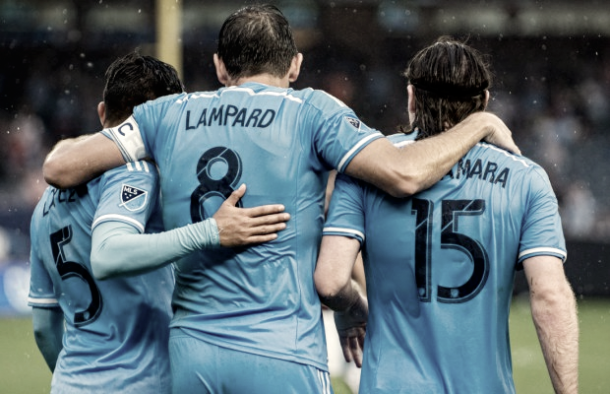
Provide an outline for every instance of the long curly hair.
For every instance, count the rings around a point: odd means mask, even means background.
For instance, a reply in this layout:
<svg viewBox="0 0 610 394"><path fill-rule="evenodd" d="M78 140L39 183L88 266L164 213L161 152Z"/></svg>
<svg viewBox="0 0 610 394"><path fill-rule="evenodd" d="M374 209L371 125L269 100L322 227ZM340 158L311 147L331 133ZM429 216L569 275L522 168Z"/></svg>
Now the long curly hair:
<svg viewBox="0 0 610 394"><path fill-rule="evenodd" d="M491 87L492 77L487 60L483 55L473 48L448 36L442 36L434 43L418 52L412 59L403 75L413 87L415 99L415 117L410 126L401 128L401 131L408 133L417 129L418 133L417 139L422 139L442 132L450 128L464 119L471 113L484 110L486 106L486 90Z"/></svg>

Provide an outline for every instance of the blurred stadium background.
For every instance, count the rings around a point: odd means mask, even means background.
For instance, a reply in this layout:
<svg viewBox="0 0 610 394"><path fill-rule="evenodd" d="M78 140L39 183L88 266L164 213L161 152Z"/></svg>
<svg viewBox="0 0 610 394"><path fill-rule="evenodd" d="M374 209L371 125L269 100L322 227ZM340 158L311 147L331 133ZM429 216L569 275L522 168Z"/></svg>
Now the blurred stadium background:
<svg viewBox="0 0 610 394"><path fill-rule="evenodd" d="M581 327L581 384L583 393L610 393L610 266L607 261L610 238L610 157L610 4L605 0L466 0L458 2L447 0L284 0L271 2L282 8L294 28L298 46L305 56L304 69L295 86L323 88L351 105L365 122L389 135L407 121L405 82L400 75L412 54L441 35L453 35L489 55L495 76L490 109L500 115L510 127L523 152L547 169L559 199L569 253L566 270L579 299ZM100 129L95 109L103 88L103 71L115 58L136 49L145 54L156 55L178 67L188 91L218 88L212 61L219 26L232 11L249 2L230 0L102 0L94 1L60 0L0 0L0 269L0 393L48 393L50 375L34 344L26 301L28 286L29 217L45 185L40 168L45 155L58 139ZM515 377L520 394L552 392L524 297L526 287L522 274L517 274L511 324ZM347 386L336 380L336 393L348 392Z"/></svg>

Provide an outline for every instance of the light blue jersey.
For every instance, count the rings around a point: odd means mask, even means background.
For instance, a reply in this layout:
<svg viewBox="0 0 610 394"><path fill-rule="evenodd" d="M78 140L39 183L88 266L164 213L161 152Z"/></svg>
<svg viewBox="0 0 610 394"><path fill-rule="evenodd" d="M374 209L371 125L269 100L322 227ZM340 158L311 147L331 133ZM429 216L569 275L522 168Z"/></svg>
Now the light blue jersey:
<svg viewBox="0 0 610 394"><path fill-rule="evenodd" d="M362 244L370 312L363 359L360 393L514 393L508 326L508 320L515 270L524 259L538 255L549 255L566 259L566 250L556 199L547 176L541 167L526 158L508 153L491 145L479 143L435 186L408 199L395 199L376 189L344 176L338 177L323 235L336 235L357 238ZM390 137L396 144L409 138L402 134Z"/></svg>
<svg viewBox="0 0 610 394"><path fill-rule="evenodd" d="M155 223L153 214L157 206L158 176L155 167L149 163L137 162L107 172L80 189L59 190L49 186L34 211L31 223L31 277L29 305L40 308L61 307L65 317L65 333L63 337L63 346L53 375L52 393L168 393L171 387L168 352L169 326L171 315L171 298L174 282L171 266L138 276L100 281L93 279L90 260L92 230L100 223L107 221L120 221L131 225L144 233L146 223Z"/></svg>
<svg viewBox="0 0 610 394"><path fill-rule="evenodd" d="M248 186L247 193L241 201L244 207L283 203L291 218L277 240L250 248L201 251L177 262L177 277L173 303L176 312L171 327L181 328L196 338L227 348L305 364L327 371L327 354L319 299L312 279L323 227L323 207L328 170L333 168L343 171L357 153L369 143L383 136L379 132L368 128L343 103L323 92L310 89L298 90L277 88L255 83L247 83L238 87L224 88L217 91L168 96L136 107L131 121L105 132L116 140L127 159L132 160L135 153L144 151L154 159L160 170L165 228L171 229L211 217L225 198L243 182Z"/></svg>

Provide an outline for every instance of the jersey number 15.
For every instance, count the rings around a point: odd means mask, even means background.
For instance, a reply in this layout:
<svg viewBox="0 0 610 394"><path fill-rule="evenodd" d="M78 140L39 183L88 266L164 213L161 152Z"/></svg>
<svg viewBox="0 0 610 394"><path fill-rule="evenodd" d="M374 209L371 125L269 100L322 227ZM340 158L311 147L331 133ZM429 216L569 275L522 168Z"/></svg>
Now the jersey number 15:
<svg viewBox="0 0 610 394"><path fill-rule="evenodd" d="M460 286L450 287L437 285L437 301L445 303L460 303L468 301L477 295L485 285L489 274L489 261L486 250L479 242L466 235L457 232L457 225L459 216L465 216L482 215L485 210L485 201L480 199L473 200L442 200L442 218L440 240L442 249L456 249L466 254L473 263L473 270L469 279ZM429 303L431 299L431 252L434 203L429 200L412 198L412 211L416 215L415 246L415 275L420 301Z"/></svg>

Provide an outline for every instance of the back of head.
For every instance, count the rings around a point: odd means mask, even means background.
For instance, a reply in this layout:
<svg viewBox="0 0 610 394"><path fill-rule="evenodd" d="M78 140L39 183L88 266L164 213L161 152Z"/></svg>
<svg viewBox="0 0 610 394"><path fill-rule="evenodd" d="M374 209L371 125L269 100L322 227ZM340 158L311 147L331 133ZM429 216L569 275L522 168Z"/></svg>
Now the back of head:
<svg viewBox="0 0 610 394"><path fill-rule="evenodd" d="M280 78L287 74L292 60L298 53L288 21L277 7L270 5L251 5L240 9L228 17L220 30L217 55L223 62L227 71L232 78L242 78L267 73Z"/></svg>
<svg viewBox="0 0 610 394"><path fill-rule="evenodd" d="M414 88L415 104L415 117L411 125L411 129L418 129L418 139L437 134L450 128L472 113L484 110L486 105L486 91L491 85L491 73L487 63L482 55L472 47L448 37L441 37L433 44L418 52L410 62L404 74Z"/></svg>
<svg viewBox="0 0 610 394"><path fill-rule="evenodd" d="M170 65L150 56L146 56L133 52L114 61L107 69L105 75L106 82L103 97L106 108L106 117L109 122L119 123L128 117L132 112L135 106L164 95L183 92L183 86L175 69Z"/></svg>

